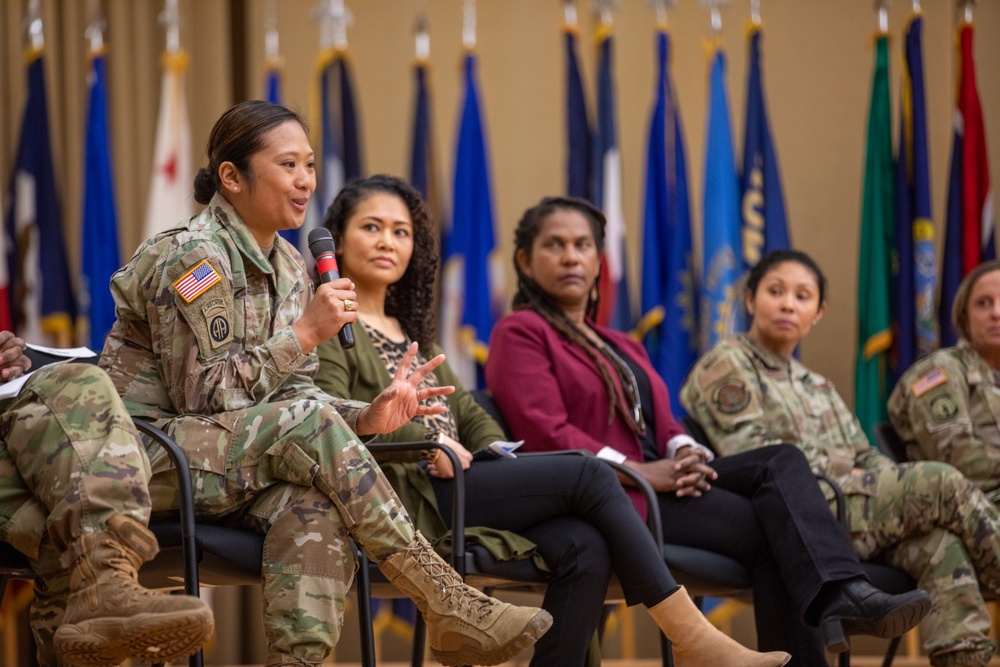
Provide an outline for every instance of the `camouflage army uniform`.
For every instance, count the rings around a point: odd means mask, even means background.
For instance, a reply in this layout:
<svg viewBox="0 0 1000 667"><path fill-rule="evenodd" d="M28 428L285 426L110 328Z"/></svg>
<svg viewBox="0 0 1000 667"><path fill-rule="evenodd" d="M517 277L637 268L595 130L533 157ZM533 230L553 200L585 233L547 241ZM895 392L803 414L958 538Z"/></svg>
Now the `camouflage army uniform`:
<svg viewBox="0 0 1000 667"><path fill-rule="evenodd" d="M951 464L969 478L996 504L1000 499L1000 375L964 340L954 347L941 349L919 360L902 376L890 397L888 405L890 418L895 429L907 446L907 457L916 460L938 460Z"/></svg>
<svg viewBox="0 0 1000 667"><path fill-rule="evenodd" d="M981 594L1000 595L1000 516L988 499L951 466L931 461L896 465L871 447L856 420L831 383L793 359L785 359L742 335L720 343L696 364L680 393L685 408L702 424L713 445L723 456L780 442L795 443L804 451L814 471L835 479L844 491L850 532L855 549L861 558L878 560L905 570L931 595L932 609L921 625L926 648L934 665L985 665L994 648L987 636L991 621Z"/></svg>
<svg viewBox="0 0 1000 667"><path fill-rule="evenodd" d="M39 662L42 667L63 664L52 648L52 637L61 620L69 592L68 564L60 561L68 545L84 535L106 531L108 519L119 513L145 524L149 521L150 499L146 489L150 474L149 464L131 420L105 373L95 366L83 364L61 364L44 368L31 375L17 397L0 402L0 507L0 538L29 556L36 578L31 623L38 647Z"/></svg>
<svg viewBox="0 0 1000 667"><path fill-rule="evenodd" d="M263 254L250 232L227 201L218 194L199 216L142 244L128 264L111 278L118 318L100 357L131 414L154 420L186 450L194 476L196 513L266 533L263 571L264 615L272 662L322 662L338 640L345 596L356 565L347 542L352 537L378 562L414 540L412 524L372 457L351 430L364 404L330 397L311 381L319 363L315 354L304 354L290 325L302 316L313 289L299 253L278 237L269 256ZM150 453L153 476L150 487L154 511L177 507L175 476L165 456Z"/></svg>

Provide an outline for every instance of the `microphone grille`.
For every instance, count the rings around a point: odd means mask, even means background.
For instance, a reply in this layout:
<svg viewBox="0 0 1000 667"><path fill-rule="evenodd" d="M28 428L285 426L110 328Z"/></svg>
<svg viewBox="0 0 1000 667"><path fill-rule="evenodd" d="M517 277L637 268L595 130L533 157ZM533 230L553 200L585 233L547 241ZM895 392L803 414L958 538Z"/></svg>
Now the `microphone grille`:
<svg viewBox="0 0 1000 667"><path fill-rule="evenodd" d="M335 247L331 232L326 227L319 227L310 231L307 238L309 250L314 257L326 252L335 253Z"/></svg>

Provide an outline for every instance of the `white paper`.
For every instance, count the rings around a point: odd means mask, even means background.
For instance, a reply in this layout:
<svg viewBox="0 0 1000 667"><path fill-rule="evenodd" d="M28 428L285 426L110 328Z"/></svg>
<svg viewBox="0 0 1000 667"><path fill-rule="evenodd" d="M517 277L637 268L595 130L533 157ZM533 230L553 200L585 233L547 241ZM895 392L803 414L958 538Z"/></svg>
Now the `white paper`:
<svg viewBox="0 0 1000 667"><path fill-rule="evenodd" d="M60 361L56 361L46 364L43 368L58 364L65 363L80 358L89 358L97 356L95 352L86 347L66 348L52 348L28 343L27 347L39 352L53 356L63 357ZM0 384L0 400L16 397L26 381L35 371L31 371L13 380Z"/></svg>
<svg viewBox="0 0 1000 667"><path fill-rule="evenodd" d="M27 379L32 373L30 372L13 380L0 384L0 400L11 398L15 397L17 395Z"/></svg>
<svg viewBox="0 0 1000 667"><path fill-rule="evenodd" d="M97 353L86 347L64 348L58 348L46 347L28 343L26 346L32 349L49 355L70 358L89 358L97 356Z"/></svg>

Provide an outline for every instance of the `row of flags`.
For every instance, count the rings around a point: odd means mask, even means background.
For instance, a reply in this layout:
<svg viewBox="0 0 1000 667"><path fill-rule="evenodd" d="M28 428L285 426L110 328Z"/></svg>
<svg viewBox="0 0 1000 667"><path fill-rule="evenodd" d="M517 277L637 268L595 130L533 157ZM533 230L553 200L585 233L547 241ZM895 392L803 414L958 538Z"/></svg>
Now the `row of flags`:
<svg viewBox="0 0 1000 667"><path fill-rule="evenodd" d="M663 25L655 33L657 64L654 103L649 122L643 213L641 316L635 318L627 282L620 157L615 140L614 91L611 63L613 50L611 26L604 23L598 30L597 128L591 134L576 53L576 26L566 26L566 61L567 193L590 198L607 215L606 254L601 276L599 322L623 330L632 330L645 344L653 362L671 390L673 411L684 414L678 399L680 386L700 353L743 326L742 286L746 270L764 253L790 245L777 159L769 127L760 68L760 25L751 28L743 173L737 174L725 77L726 57L717 38L709 43L709 100L706 133L705 185L703 195L703 276L700 280L693 251L686 155L677 99L670 77L670 36Z"/></svg>
<svg viewBox="0 0 1000 667"><path fill-rule="evenodd" d="M900 108L900 134L895 156L892 148L889 79L889 36L882 31L875 39L875 61L867 135L858 284L858 343L855 371L855 400L857 417L871 439L874 425L887 419L886 398L899 377L918 357L938 347L955 345L957 337L951 322L951 306L961 279L977 264L995 257L994 232L995 222L982 111L977 90L972 47L974 26L968 21L958 29L959 73L947 202L940 292L935 309L937 262L934 255L934 228L929 178L926 107L922 55L923 17L917 13L908 22L903 48L904 73Z"/></svg>
<svg viewBox="0 0 1000 667"><path fill-rule="evenodd" d="M80 340L99 351L114 322L114 304L107 286L121 262L108 125L106 55L103 45L94 47L88 55L89 65L87 75L88 98L84 148L81 259L81 276L78 292L71 277L63 234L61 208L57 190L49 129L42 45L34 45L27 55L28 92L0 240L0 329L15 330L24 339L68 348ZM193 211L187 180L191 172L190 133L182 83L187 56L179 50L163 55L164 74L145 233L148 237L171 226Z"/></svg>
<svg viewBox="0 0 1000 667"><path fill-rule="evenodd" d="M675 395L697 354L743 325L742 282L745 272L764 253L790 245L778 164L768 120L761 73L761 31L758 24L750 30L742 172L737 173L725 79L725 53L713 41L708 64L709 93L702 206L704 251L699 263L693 255L690 204L683 130L670 75L670 36L664 27L656 32L657 68L646 158L643 217L641 312L634 315L628 283L620 151L616 127L612 29L609 22L599 25L595 117L592 125L578 59L576 25L565 25L567 194L588 198L604 210L608 220L606 262L602 272L600 321L641 335L657 367ZM942 345L952 342L949 317L935 315L936 273L929 182L921 40L922 18L916 14L907 26L899 143L894 158L890 133L887 38L877 39L868 147L859 300L859 351L856 376L857 409L864 423L880 418L885 403L879 398L916 356L935 348L938 319ZM89 324L89 344L100 348L114 318L110 297L102 287L120 263L108 134L103 50L90 54L81 292L74 291L67 266L49 142L41 50L28 61L29 93L15 167L8 192L0 270L0 325L35 339L68 345L76 341L75 318ZM426 57L413 68L415 86L410 178L428 201L442 229L442 341L463 382L475 387L492 326L503 311L488 149L473 47L465 55L460 125L458 129L450 215L442 211L435 173ZM963 273L993 252L993 221L982 116L975 85L971 24L959 30L961 73L957 106L941 304L946 308ZM364 174L356 97L346 47L325 49L318 60L311 116L322 174L306 229L287 235L299 246L346 180ZM163 55L164 73L146 232L150 236L192 212L186 175L191 173L190 134L182 85L188 57L180 50ZM280 66L270 60L265 89L270 100L281 103Z"/></svg>

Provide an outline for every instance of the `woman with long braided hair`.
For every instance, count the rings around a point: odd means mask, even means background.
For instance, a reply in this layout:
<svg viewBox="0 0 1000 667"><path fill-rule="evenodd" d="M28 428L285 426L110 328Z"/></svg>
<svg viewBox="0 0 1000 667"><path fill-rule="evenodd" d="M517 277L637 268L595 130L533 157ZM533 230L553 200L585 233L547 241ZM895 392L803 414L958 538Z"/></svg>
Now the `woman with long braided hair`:
<svg viewBox="0 0 1000 667"><path fill-rule="evenodd" d="M895 636L917 623L929 607L923 591L889 597L866 580L843 527L834 519L801 451L783 444L714 461L711 452L684 433L671 414L667 389L640 345L626 334L596 325L594 319L605 223L603 215L586 201L569 198L547 198L525 212L516 230L514 264L519 282L512 313L500 321L493 331L486 371L487 382L515 437L525 440L526 451L588 449L600 457L620 460L646 478L656 491L668 541L723 553L745 564L752 571L759 648L788 651L797 665L827 665L823 646L832 651L846 651L848 634ZM719 396L724 407L738 404L740 395ZM646 502L631 488L627 488L641 513Z"/></svg>
<svg viewBox="0 0 1000 667"><path fill-rule="evenodd" d="M529 457L476 460L472 455L505 438L500 427L471 397L445 361L424 377L422 386L454 385L456 390L447 400L434 401L442 409L380 436L379 441L435 439L456 453L464 471L466 522L475 528L465 534L503 561L538 554L550 572L542 607L553 615L552 629L534 645L531 667L579 667L587 663L587 650L598 626L611 572L616 573L629 603L642 603L673 643L676 663L685 667L780 667L789 657L783 652L760 654L743 647L711 626L673 579L646 526L631 507L612 469L591 457ZM403 350L419 348L419 358L436 358L440 351L433 343L433 283L438 261L434 228L420 195L399 177L375 175L346 184L329 209L324 223L335 239L340 269L353 283L357 298L356 345L346 351L334 339L321 344L317 384L324 390L359 400L382 393ZM454 499L453 471L447 456L433 456L422 462L385 458L379 462L420 531L433 541L447 538L447 522Z"/></svg>

